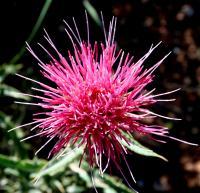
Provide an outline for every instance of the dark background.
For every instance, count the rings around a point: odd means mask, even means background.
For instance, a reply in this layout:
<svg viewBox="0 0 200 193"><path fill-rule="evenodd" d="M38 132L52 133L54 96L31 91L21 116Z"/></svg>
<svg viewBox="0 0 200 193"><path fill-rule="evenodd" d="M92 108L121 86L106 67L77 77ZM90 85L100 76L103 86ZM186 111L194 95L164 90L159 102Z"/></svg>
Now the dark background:
<svg viewBox="0 0 200 193"><path fill-rule="evenodd" d="M200 90L200 16L200 1L196 0L185 1L181 0L143 0L105 1L92 0L90 1L99 14L102 10L107 25L113 15L117 17L118 21L116 39L119 47L135 56L135 61L141 57L148 49L152 43L156 44L160 41L163 41L162 45L157 48L148 61L146 65L151 65L160 59L171 50L173 52L160 67L156 72L156 79L154 85L158 88L157 91L167 91L178 88L183 88L172 96L176 98L176 102L160 104L156 105L156 112L166 115L178 117L184 119L181 121L169 121L157 119L156 123L169 126L171 135L199 144L200 131L199 126L200 100L199 102ZM200 192L200 152L198 147L194 147L171 141L164 145L149 141L143 139L143 143L165 156L169 160L168 164L154 158L145 158L134 154L129 156L128 160L138 183L137 185L140 192L190 193L195 193ZM35 23L43 5L44 1L37 1L33 0L25 1L19 1L9 0L0 2L0 20L1 24L0 37L0 63L7 63L18 51L23 46ZM84 40L86 36L86 27L84 14L85 9L81 1L54 0L40 29L31 44L32 48L36 48L36 42L43 42L43 27L45 27L61 52L65 53L70 46L67 36L64 31L63 19L70 20L71 16L75 17ZM23 64L22 72L27 70L36 77L38 72L38 68L36 63L27 51L19 62ZM98 40L103 41L103 35L102 30L89 16L91 32L91 41ZM10 84L17 87L19 79L12 76L6 81ZM13 101L7 99L1 101L2 108L6 109L5 104L9 104ZM29 120L32 113L32 109L28 109L25 119ZM151 119L149 123L154 123ZM13 114L10 110L8 113Z"/></svg>

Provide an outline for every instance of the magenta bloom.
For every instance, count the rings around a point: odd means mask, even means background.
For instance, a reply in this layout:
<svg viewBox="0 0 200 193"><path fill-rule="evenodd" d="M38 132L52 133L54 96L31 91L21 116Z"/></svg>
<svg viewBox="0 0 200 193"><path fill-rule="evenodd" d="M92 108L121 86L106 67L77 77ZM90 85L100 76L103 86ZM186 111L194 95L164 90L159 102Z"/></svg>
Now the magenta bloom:
<svg viewBox="0 0 200 193"><path fill-rule="evenodd" d="M148 69L144 68L143 63L157 46L152 46L146 54L138 61L134 62L132 57L121 50L117 51L116 44L114 41L116 20L114 17L110 23L108 34L105 33L105 43L91 45L88 37L88 42L82 41L74 21L76 31L74 32L66 22L67 27L66 31L73 45L73 52L68 51L68 57L64 58L54 45L47 33L45 37L58 56L59 57L55 57L41 45L44 51L51 57L51 61L46 64L40 60L28 45L28 49L39 62L39 64L42 69L42 74L54 84L54 86L49 86L45 84L23 76L18 75L26 79L33 81L43 88L32 88L43 95L28 95L41 99L41 103L28 103L26 104L37 105L42 108L41 112L34 115L34 122L23 125L18 127L36 124L32 129L38 129L37 134L26 138L24 140L37 136L46 136L47 142L35 153L37 153L53 139L58 140L50 153L54 154L59 152L68 145L72 147L84 146L84 154L88 159L91 167L98 166L102 174L112 160L119 168L118 162L120 158L125 159L126 149L124 143L130 144L129 137L133 137L133 134L137 132L148 135L169 137L167 128L153 125L146 125L143 120L149 117L161 117L169 119L175 119L156 114L148 109L150 104L151 106L158 101L169 101L175 99L159 99L159 96L166 95L176 91L159 94L153 94L155 89L147 92L144 88L153 81L154 75L152 74L158 66L162 63L166 56ZM107 160L105 165L102 161L103 158ZM117 66L116 70L113 69L113 65Z"/></svg>

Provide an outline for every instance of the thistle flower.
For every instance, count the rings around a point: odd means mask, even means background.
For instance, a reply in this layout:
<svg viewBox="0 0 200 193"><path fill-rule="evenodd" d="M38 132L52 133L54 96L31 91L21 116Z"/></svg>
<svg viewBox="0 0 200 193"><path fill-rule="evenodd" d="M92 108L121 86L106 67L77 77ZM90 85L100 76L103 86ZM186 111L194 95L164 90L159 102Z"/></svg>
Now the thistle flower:
<svg viewBox="0 0 200 193"><path fill-rule="evenodd" d="M68 58L63 57L54 44L46 31L44 37L58 56L58 59L39 43L39 45L48 55L52 59L47 64L41 61L28 44L27 47L31 54L37 59L42 70L42 75L54 83L54 87L21 75L17 75L38 84L41 88L31 88L41 93L33 95L27 94L23 94L42 100L38 103L29 103L17 102L20 103L34 105L41 107L42 111L34 115L34 121L14 128L14 129L29 125L35 125L31 130L37 129L37 134L24 138L22 141L38 136L42 136L47 138L46 142L36 153L36 154L49 143L53 139L58 140L49 155L54 154L59 152L67 146L78 148L81 146L85 148L82 156L86 156L91 167L98 166L101 174L106 170L111 160L120 170L118 162L122 157L127 164L125 156L127 149L125 143L129 145L131 143L129 139L137 132L146 135L164 137L179 140L168 135L168 129L160 126L145 124L143 120L152 117L160 117L172 120L178 119L163 116L149 110L149 106L161 101L172 101L175 99L161 99L160 96L167 95L178 90L178 89L169 92L158 94L154 94L155 89L147 92L145 88L153 81L154 77L153 73L168 55L168 54L151 67L145 70L143 63L160 43L155 46L151 46L148 52L137 62L133 62L133 57L121 50L117 51L117 46L114 40L116 25L116 18L113 17L110 23L108 34L106 32L102 18L105 40L105 44L101 43L92 45L89 41L89 33L88 18L87 23L88 41L83 41L80 36L75 20L73 20L75 32L66 21L66 31L73 45L73 52L68 51ZM116 70L113 69L113 65L117 66ZM104 158L106 162L101 161Z"/></svg>

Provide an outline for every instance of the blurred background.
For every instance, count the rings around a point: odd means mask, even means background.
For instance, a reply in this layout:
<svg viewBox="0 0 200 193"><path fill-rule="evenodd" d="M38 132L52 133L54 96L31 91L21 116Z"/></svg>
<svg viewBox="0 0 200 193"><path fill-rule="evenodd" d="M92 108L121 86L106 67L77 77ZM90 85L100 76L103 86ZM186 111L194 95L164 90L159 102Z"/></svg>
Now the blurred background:
<svg viewBox="0 0 200 193"><path fill-rule="evenodd" d="M105 1L101 0L81 1L52 0L34 1L9 0L0 2L0 20L1 24L0 37L0 164L0 192L27 192L31 193L50 192L67 192L71 193L86 192L94 192L91 182L87 163L82 164L85 170L81 170L77 165L79 155L59 170L50 175L44 175L36 185L32 180L34 176L47 162L47 156L53 143L43 150L36 157L34 154L46 140L36 138L25 142L20 142L21 138L30 134L30 127L7 132L14 127L31 121L32 115L38 108L15 104L15 100L31 101L29 97L16 94L17 91L32 93L30 88L35 85L18 77L13 74L19 73L38 80L46 81L41 78L37 63L24 47L27 40L43 59L47 59L40 51L37 46L38 41L45 45L43 28L46 29L63 55L67 55L67 49L71 49L64 27L63 19L70 22L73 15L76 19L83 39L86 38L86 24L84 16L84 9L88 11L89 16L92 42L96 40L103 41L103 32L97 15L102 10L106 26L114 14L118 19L117 26L116 41L119 47L132 54L136 61L148 50L152 43L156 44L160 41L164 42L154 52L144 65L148 66L152 65L171 50L171 54L157 70L153 87L157 87L157 92L166 92L178 88L182 89L171 96L178 100L168 103L159 103L155 108L156 112L165 115L182 118L182 121L168 121L161 119L149 120L149 124L160 124L169 127L171 135L194 143L199 143L200 133L200 124L199 120L200 108L200 37L200 0L115 0ZM145 138L138 136L140 142L151 149L167 158L169 162L165 162L157 158L145 157L134 153L127 158L138 184L132 183L135 189L142 193L152 192L159 193L200 193L200 147L194 147L169 140L167 144L162 144L150 141ZM95 175L98 191L107 193L122 192L134 192L127 188L122 176L114 170L109 175L102 179ZM116 186L117 181L120 185Z"/></svg>

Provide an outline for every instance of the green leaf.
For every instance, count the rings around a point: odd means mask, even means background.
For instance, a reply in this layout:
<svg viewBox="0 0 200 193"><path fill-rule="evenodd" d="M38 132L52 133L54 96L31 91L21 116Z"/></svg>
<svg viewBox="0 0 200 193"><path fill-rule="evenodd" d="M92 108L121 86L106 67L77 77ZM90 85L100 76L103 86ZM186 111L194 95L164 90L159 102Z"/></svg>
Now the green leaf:
<svg viewBox="0 0 200 193"><path fill-rule="evenodd" d="M30 100L30 98L31 97L27 96L20 94L20 91L17 89L11 86L4 84L0 84L0 96L5 96L14 98L19 99Z"/></svg>
<svg viewBox="0 0 200 193"><path fill-rule="evenodd" d="M3 81L7 76L11 74L14 74L23 67L22 66L21 64L6 64L6 63L0 66L0 83L3 82Z"/></svg>
<svg viewBox="0 0 200 193"><path fill-rule="evenodd" d="M115 190L117 190L117 192L124 193L139 193L135 191L131 189L130 189L121 182L118 178L110 176L106 174L104 174L103 178L104 182Z"/></svg>
<svg viewBox="0 0 200 193"><path fill-rule="evenodd" d="M30 193L43 193L39 190L35 189L31 189L27 192Z"/></svg>
<svg viewBox="0 0 200 193"><path fill-rule="evenodd" d="M54 179L53 182L54 186L58 188L57 189L62 193L65 193L65 190L62 183L58 180Z"/></svg>
<svg viewBox="0 0 200 193"><path fill-rule="evenodd" d="M135 191L130 189L125 185L123 183L119 178L115 177L109 175L104 173L102 177L100 174L98 169L94 169L93 172L94 176L95 186L102 189L104 193L119 193L117 192L124 193L138 193ZM89 170L91 170L89 165L88 164L85 160L82 160L82 162L81 166L85 171L89 172ZM93 186L91 183L91 188L93 188Z"/></svg>
<svg viewBox="0 0 200 193"><path fill-rule="evenodd" d="M117 193L117 191L109 187L105 189L104 188L103 193Z"/></svg>
<svg viewBox="0 0 200 193"><path fill-rule="evenodd" d="M16 151L15 153L18 152L18 154L20 157L21 158L25 158L27 155L27 150L25 146L21 144L19 138L23 136L23 134L20 129L10 132L7 131L15 127L15 124L11 121L11 117L0 111L0 128L2 128L3 135L7 143L10 140L12 140L12 147L10 147L11 151L12 149ZM9 145L7 144L6 144L7 146Z"/></svg>
<svg viewBox="0 0 200 193"><path fill-rule="evenodd" d="M101 21L98 14L96 10L91 4L88 0L83 0L83 4L85 8L90 15L99 27L100 25L101 27Z"/></svg>
<svg viewBox="0 0 200 193"><path fill-rule="evenodd" d="M86 183L87 187L91 187L91 179L87 172L83 169L80 167L79 168L79 163L75 162L77 163L71 163L69 166L69 167L73 172L77 173L82 180Z"/></svg>
<svg viewBox="0 0 200 193"><path fill-rule="evenodd" d="M8 156L0 154L0 167L5 168L10 168L21 171L30 173L35 172L42 168L43 165L44 167L44 162L40 161L39 162L28 160L19 160L13 157Z"/></svg>
<svg viewBox="0 0 200 193"><path fill-rule="evenodd" d="M65 168L71 163L78 158L81 154L83 150L81 149L83 148L79 148L73 151L69 154L62 157L58 159L59 158L55 157L49 162L45 165L37 175L35 179L37 181L43 176L47 175L51 175L51 176L56 174L61 171Z"/></svg>
<svg viewBox="0 0 200 193"><path fill-rule="evenodd" d="M73 184L68 187L67 188L67 192L70 193L81 193L86 189L82 187L75 184Z"/></svg>
<svg viewBox="0 0 200 193"><path fill-rule="evenodd" d="M122 140L121 139L121 143L125 146L130 150L138 154L145 156L157 157L165 161L169 161L166 158L161 155L160 155L157 153L156 153L152 150L142 145L132 137L131 137L128 135L123 134L127 137L126 138L130 141L130 143L129 145L126 141Z"/></svg>

